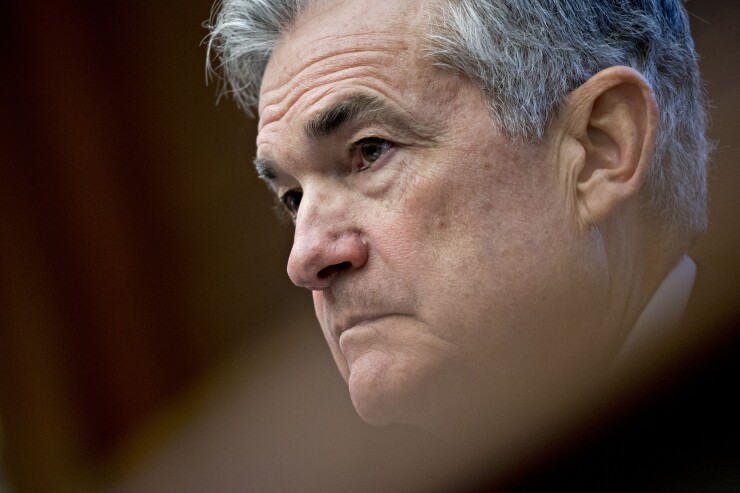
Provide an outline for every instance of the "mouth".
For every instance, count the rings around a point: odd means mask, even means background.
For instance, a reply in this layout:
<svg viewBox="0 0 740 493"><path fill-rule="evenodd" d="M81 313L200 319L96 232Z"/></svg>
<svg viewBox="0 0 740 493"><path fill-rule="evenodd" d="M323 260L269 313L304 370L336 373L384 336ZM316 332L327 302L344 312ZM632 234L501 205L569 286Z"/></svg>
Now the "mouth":
<svg viewBox="0 0 740 493"><path fill-rule="evenodd" d="M388 317L399 315L398 313L383 313L381 314L363 315L353 316L349 318L341 323L334 325L334 333L338 341L338 339L343 333L355 328L358 328Z"/></svg>

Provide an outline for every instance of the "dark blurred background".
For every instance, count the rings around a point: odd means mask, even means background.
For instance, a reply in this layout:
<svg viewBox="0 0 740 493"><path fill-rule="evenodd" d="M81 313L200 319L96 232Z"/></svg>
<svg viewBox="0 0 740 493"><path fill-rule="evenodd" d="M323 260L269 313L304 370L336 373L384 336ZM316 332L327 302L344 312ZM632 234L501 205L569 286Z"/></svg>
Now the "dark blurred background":
<svg viewBox="0 0 740 493"><path fill-rule="evenodd" d="M309 294L292 287L284 271L293 227L276 219L271 198L251 169L256 126L226 100L216 105L216 85L205 86L204 21L210 16L211 0L151 2L60 0L53 2L6 1L0 6L3 67L0 130L0 435L4 475L12 491L79 491L113 488L129 491L263 491L268 484L304 485L311 478L321 484L338 464L355 465L386 440L417 440L396 429L369 432L356 418L313 318ZM710 178L711 228L691 252L700 268L719 273L705 319L708 327L725 327L738 312L740 259L738 142L740 138L740 6L725 0L689 1L688 5L712 108L711 136L717 143ZM708 329L708 345L721 338Z"/></svg>
<svg viewBox="0 0 740 493"><path fill-rule="evenodd" d="M275 220L271 200L252 172L254 126L230 104L215 105L215 86L205 87L203 24L210 14L211 1L161 2L98 2L67 0L50 2L3 1L3 62L0 198L0 307L0 403L7 474L20 491L42 491L112 456L142 422L179 395L237 345L254 348L270 335L270 328L299 303L284 274L284 263L290 244L290 227Z"/></svg>

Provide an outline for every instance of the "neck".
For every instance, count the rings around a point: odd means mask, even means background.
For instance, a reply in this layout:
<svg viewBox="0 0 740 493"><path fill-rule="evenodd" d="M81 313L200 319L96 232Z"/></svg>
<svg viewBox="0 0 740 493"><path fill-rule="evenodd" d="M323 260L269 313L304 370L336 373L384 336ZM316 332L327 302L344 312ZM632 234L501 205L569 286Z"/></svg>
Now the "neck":
<svg viewBox="0 0 740 493"><path fill-rule="evenodd" d="M623 345L638 318L643 311L662 281L683 255L683 250L677 247L670 248L650 230L643 226L636 211L628 216L616 219L603 227L610 277L610 307L603 322L612 326L614 356Z"/></svg>

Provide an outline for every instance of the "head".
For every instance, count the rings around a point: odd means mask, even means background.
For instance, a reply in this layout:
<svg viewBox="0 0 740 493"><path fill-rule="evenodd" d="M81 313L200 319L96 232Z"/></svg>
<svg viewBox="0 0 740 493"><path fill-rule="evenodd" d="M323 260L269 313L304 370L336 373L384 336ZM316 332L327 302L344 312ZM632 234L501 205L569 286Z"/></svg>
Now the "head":
<svg viewBox="0 0 740 493"><path fill-rule="evenodd" d="M678 1L593 2L433 1L308 0L278 1L224 1L214 20L212 42L232 93L246 109L257 107L259 115L257 169L295 221L295 242L287 265L291 281L312 291L318 320L360 415L372 423L405 422L438 429L450 423L475 422L478 411L491 418L519 413L585 375L606 369L659 280L704 224L706 142L700 83L685 13Z"/></svg>

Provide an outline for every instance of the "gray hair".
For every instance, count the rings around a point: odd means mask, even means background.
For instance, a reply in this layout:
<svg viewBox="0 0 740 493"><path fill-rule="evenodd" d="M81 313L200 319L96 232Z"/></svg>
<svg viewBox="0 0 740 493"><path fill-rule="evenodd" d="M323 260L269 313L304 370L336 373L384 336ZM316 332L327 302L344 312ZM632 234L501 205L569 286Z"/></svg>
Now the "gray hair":
<svg viewBox="0 0 740 493"><path fill-rule="evenodd" d="M660 111L660 124L653 161L641 194L645 213L662 232L673 238L691 238L706 227L706 185L707 163L710 146L705 136L706 118L702 85L686 12L680 0L449 0L426 2L430 9L427 54L436 65L462 73L479 85L498 126L510 139L531 142L544 139L553 119L570 93L599 71L611 66L626 65L640 72L653 87ZM210 24L208 69L213 73L211 63L215 60L224 76L223 93L230 94L249 115L257 104L261 79L273 48L283 33L290 28L310 0L224 0L214 11Z"/></svg>

